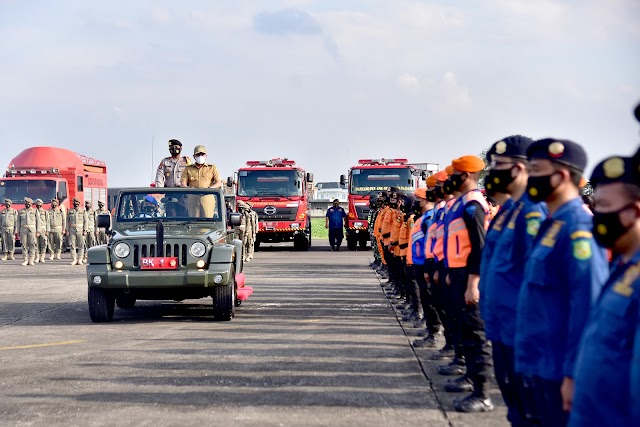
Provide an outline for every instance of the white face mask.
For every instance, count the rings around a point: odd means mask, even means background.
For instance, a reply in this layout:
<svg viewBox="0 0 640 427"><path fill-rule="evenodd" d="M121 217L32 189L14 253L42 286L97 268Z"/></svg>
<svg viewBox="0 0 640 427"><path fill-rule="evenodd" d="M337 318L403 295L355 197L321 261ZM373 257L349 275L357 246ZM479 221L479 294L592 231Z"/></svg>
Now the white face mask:
<svg viewBox="0 0 640 427"><path fill-rule="evenodd" d="M195 162L198 164L204 164L206 159L206 155L195 156Z"/></svg>

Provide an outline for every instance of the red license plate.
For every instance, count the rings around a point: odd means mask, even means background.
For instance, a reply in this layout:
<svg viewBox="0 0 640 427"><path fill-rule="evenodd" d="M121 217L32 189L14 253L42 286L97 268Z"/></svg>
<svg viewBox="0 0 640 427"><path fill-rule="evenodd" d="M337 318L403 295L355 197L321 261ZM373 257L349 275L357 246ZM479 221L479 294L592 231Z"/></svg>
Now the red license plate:
<svg viewBox="0 0 640 427"><path fill-rule="evenodd" d="M173 270L178 269L178 257L142 257L141 260L141 270Z"/></svg>

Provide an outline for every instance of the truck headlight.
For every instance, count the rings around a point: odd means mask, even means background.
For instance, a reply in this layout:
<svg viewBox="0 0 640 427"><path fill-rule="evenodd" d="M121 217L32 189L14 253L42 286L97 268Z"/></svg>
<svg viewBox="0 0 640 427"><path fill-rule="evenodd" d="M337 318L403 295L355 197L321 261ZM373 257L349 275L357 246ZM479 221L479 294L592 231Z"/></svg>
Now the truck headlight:
<svg viewBox="0 0 640 427"><path fill-rule="evenodd" d="M205 254L206 250L206 249L205 245L201 242L196 242L191 245L190 251L191 255L197 258L201 257Z"/></svg>
<svg viewBox="0 0 640 427"><path fill-rule="evenodd" d="M363 227L363 223L361 222L354 222L354 227L360 228Z"/></svg>
<svg viewBox="0 0 640 427"><path fill-rule="evenodd" d="M116 245L114 249L114 253L117 257L122 258L126 258L130 253L130 249L129 245L123 242L121 242Z"/></svg>
<svg viewBox="0 0 640 427"><path fill-rule="evenodd" d="M300 228L300 224L298 223L292 223L290 226L290 228L294 229L298 229Z"/></svg>

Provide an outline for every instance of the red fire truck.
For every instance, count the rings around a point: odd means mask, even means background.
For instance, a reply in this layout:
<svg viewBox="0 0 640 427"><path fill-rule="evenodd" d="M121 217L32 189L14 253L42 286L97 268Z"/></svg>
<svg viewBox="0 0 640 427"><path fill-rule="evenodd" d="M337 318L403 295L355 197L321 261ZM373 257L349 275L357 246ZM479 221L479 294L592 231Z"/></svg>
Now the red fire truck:
<svg viewBox="0 0 640 427"><path fill-rule="evenodd" d="M348 177L344 175L339 176L342 187L348 184L348 226L346 230L347 248L354 251L358 245L364 249L370 240L368 228L368 216L370 212L369 201L370 192L384 191L393 186L404 192L412 194L418 186L419 179L425 176L426 172L415 165L409 164L407 159L363 159L358 161L358 165L350 168Z"/></svg>
<svg viewBox="0 0 640 427"><path fill-rule="evenodd" d="M96 209L98 199L106 202L107 192L107 170L105 162L77 154L67 149L52 147L32 147L24 150L12 159L4 175L0 180L0 202L9 197L13 202L13 207L18 210L24 208L24 198L28 197L34 200L39 199L43 200L43 206L49 210L52 198L58 198L64 208L69 208L74 197L78 198L83 206L85 200L90 200Z"/></svg>
<svg viewBox="0 0 640 427"><path fill-rule="evenodd" d="M292 160L284 158L275 158L268 160L247 161L246 166L239 169L236 173L235 179L229 178L228 184L236 184L236 199L251 203L254 211L258 214L259 224L255 245L256 249L262 243L293 242L295 250L307 250L311 245L311 223L309 213L309 202L311 195L310 186L313 181L313 174L307 173Z"/></svg>

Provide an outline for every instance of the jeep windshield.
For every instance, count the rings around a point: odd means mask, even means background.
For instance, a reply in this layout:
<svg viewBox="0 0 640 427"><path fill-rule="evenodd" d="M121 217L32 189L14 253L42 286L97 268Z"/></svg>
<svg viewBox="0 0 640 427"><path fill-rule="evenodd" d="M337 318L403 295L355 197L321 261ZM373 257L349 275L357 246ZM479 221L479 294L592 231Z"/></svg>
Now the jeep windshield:
<svg viewBox="0 0 640 427"><path fill-rule="evenodd" d="M258 196L277 196L282 197L301 196L303 193L303 177L302 172L294 169L275 169L271 170L240 170L238 178L238 196Z"/></svg>
<svg viewBox="0 0 640 427"><path fill-rule="evenodd" d="M209 191L194 189L186 189L179 191L169 191L165 192L152 189L147 192L121 192L116 212L117 222L128 222L145 223L154 222L158 219L165 221L199 221L218 222L222 220L221 210L225 203L220 201L220 195Z"/></svg>
<svg viewBox="0 0 640 427"><path fill-rule="evenodd" d="M391 186L396 187L402 191L412 192L414 190L412 174L410 168L353 168L351 174L350 194L356 194L361 195L368 194L373 191L385 191Z"/></svg>

